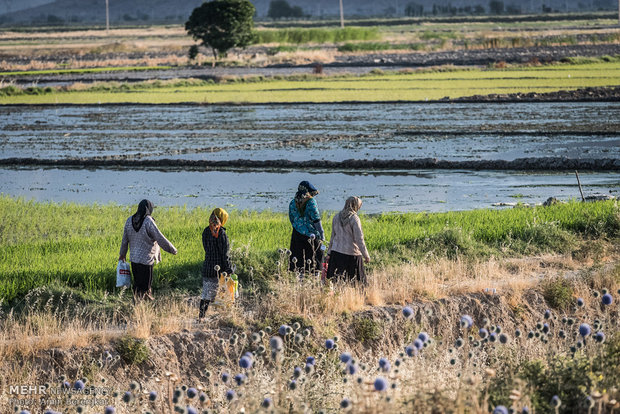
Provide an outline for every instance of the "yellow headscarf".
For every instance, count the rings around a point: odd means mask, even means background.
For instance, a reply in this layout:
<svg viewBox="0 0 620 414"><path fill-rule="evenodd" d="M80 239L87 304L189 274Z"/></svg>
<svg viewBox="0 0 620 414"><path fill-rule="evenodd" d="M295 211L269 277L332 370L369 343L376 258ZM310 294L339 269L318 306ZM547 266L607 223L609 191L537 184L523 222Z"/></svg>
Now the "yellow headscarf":
<svg viewBox="0 0 620 414"><path fill-rule="evenodd" d="M224 209L220 208L215 208L212 212L209 219L209 225L212 235L217 238L219 235L219 229L226 224L229 215Z"/></svg>

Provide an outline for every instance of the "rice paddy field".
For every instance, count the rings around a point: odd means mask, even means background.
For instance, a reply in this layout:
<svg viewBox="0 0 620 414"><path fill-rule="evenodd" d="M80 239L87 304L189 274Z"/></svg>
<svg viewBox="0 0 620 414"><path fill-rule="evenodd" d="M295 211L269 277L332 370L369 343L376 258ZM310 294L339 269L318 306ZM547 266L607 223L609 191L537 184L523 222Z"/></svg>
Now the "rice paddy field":
<svg viewBox="0 0 620 414"><path fill-rule="evenodd" d="M0 96L0 104L94 104L117 103L155 104L187 103L191 102L204 104L221 103L245 104L250 103L337 102L418 101L437 100L447 97L451 99L476 95L542 92L620 85L620 62L594 64L539 67L499 70L486 70L476 69L452 72L383 74L358 77L336 77L332 78L312 77L297 81L291 80L269 80L253 79L213 84L208 82L189 85L127 85L115 84L83 90L64 91L50 88L32 94L13 92Z"/></svg>

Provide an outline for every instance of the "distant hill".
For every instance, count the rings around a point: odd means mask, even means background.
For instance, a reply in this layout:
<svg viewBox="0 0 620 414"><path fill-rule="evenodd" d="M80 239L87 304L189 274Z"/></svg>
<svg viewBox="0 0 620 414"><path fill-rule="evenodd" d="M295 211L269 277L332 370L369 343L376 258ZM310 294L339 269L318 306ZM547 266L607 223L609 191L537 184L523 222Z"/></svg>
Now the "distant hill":
<svg viewBox="0 0 620 414"><path fill-rule="evenodd" d="M94 24L101 25L105 24L105 0L0 0L0 25L27 25ZM406 16L406 7L414 5L426 15L468 14L478 8L478 13L489 12L490 0L344 0L345 17ZM201 4L204 0L109 0L110 24L115 25L154 23L180 23L185 22L194 8ZM617 0L585 0L581 1L555 0L494 0L502 3L503 8L512 14L525 13L579 11L614 10L617 6ZM301 7L305 15L315 18L319 17L324 18L339 16L339 2L335 0L315 0L311 2L304 0L289 0L289 4ZM252 0L257 9L257 19L266 18L271 0Z"/></svg>

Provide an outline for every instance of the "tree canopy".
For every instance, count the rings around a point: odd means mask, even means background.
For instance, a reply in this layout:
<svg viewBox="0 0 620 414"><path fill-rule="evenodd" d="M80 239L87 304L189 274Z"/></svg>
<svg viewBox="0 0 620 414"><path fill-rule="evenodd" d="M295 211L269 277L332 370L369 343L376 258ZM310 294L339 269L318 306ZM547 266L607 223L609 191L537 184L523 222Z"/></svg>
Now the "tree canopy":
<svg viewBox="0 0 620 414"><path fill-rule="evenodd" d="M244 47L252 43L254 39L253 24L253 17L255 13L255 6L248 0L214 0L205 3L194 9L185 26L186 31L195 39L201 41L204 46L211 48L215 59L220 55L225 55L228 50L234 47Z"/></svg>
<svg viewBox="0 0 620 414"><path fill-rule="evenodd" d="M268 17L275 19L283 18L298 17L303 17L303 11L301 7L297 6L292 7L286 0L272 0L270 3L268 13Z"/></svg>

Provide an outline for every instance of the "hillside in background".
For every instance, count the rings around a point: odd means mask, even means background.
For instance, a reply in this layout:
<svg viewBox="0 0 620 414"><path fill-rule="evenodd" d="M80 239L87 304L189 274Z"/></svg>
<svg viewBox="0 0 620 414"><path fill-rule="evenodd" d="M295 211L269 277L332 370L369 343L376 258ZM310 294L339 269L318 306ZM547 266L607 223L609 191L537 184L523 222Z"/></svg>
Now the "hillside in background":
<svg viewBox="0 0 620 414"><path fill-rule="evenodd" d="M0 0L0 25L26 25L105 24L105 0ZM377 2L372 0L344 0L345 18L382 16L393 17L407 15L406 10L416 10L424 15L461 15L490 13L490 0L386 0ZM109 0L110 23L114 25L138 23L181 23L185 21L193 9L202 3L202 0ZM511 14L528 13L614 10L617 6L616 0L584 0L580 1L554 0L526 0L522 2L514 0L494 0L496 6L500 5L504 11ZM308 18L326 18L339 16L339 2L332 0L318 0L311 2L300 0L288 0L292 6L299 6ZM271 0L252 0L256 7L258 19L266 18Z"/></svg>

